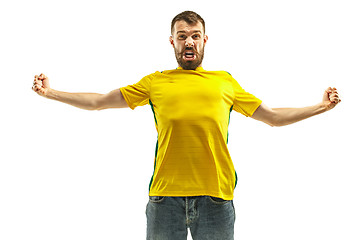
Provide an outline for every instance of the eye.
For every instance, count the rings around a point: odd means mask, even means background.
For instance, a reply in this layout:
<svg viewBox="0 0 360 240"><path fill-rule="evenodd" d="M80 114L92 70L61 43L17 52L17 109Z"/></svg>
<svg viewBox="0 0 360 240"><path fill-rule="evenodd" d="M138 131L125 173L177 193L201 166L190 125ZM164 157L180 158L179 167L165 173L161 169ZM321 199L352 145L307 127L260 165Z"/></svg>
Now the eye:
<svg viewBox="0 0 360 240"><path fill-rule="evenodd" d="M187 39L186 38L186 36L184 35L180 35L179 34L178 39L183 40Z"/></svg>
<svg viewBox="0 0 360 240"><path fill-rule="evenodd" d="M200 35L199 34L195 34L194 36L193 34L193 39L199 39L200 37Z"/></svg>

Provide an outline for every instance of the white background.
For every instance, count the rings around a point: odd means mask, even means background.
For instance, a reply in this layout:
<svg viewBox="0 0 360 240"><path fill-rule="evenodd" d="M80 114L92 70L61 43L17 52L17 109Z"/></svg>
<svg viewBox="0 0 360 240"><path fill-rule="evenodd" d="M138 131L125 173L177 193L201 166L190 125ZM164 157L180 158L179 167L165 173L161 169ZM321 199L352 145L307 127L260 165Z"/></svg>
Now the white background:
<svg viewBox="0 0 360 240"><path fill-rule="evenodd" d="M50 78L51 88L72 92L95 92L104 93L136 82L146 75L154 72L178 67L169 40L171 19L183 10L194 10L204 18L209 39L205 52L204 69L209 70L225 70L231 73L245 89L260 98L270 107L302 107L320 102L324 91L328 86L337 87L342 97L342 102L332 111L290 126L273 128L233 112L230 121L229 147L239 178L234 200L237 216L234 239L250 240L275 239L279 240L360 239L360 185L358 92L360 76L360 9L356 0L312 0L180 1L81 1L77 0L47 1L1 1L0 8L1 133L0 170L0 240L40 240L145 239L146 224L145 209L147 201L148 184L152 174L156 136L152 112L149 106L140 107L135 110L125 109L86 111L40 97L31 90L34 75L44 73Z"/></svg>

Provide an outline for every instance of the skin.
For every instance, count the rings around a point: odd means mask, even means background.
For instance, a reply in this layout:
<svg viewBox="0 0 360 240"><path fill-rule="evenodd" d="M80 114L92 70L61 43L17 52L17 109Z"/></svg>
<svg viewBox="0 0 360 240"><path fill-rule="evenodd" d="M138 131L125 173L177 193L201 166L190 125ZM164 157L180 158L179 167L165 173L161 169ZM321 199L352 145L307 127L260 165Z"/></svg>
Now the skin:
<svg viewBox="0 0 360 240"><path fill-rule="evenodd" d="M41 96L69 104L82 109L91 110L99 110L111 108L125 108L129 106L118 88L106 94L92 93L71 93L58 91L50 88L49 78L42 73L35 76L32 89ZM196 67L202 67L202 59L205 46L208 40L208 36L204 34L203 28L201 23L190 25L183 21L179 21L175 23L174 30L169 40L174 50L179 66L184 66L190 69L196 69ZM329 87L324 92L321 102L312 106L301 108L271 108L262 103L254 113L252 118L263 122L271 126L282 126L294 123L324 112L328 111L334 108L337 104L341 102L337 89ZM192 58L187 58L184 52L192 52L196 55ZM187 51L187 47L193 49Z"/></svg>
<svg viewBox="0 0 360 240"><path fill-rule="evenodd" d="M208 36L204 34L204 30L202 25L199 21L195 24L191 25L184 21L179 21L175 23L173 32L169 40L174 49L176 59L177 59L179 67L188 70L194 70L198 67L202 67L202 61L204 54L204 47L208 40ZM185 52L193 52L195 55L194 59L190 60L186 59Z"/></svg>
<svg viewBox="0 0 360 240"><path fill-rule="evenodd" d="M79 108L87 110L99 110L111 108L124 108L129 107L119 89L116 89L106 94L92 93L71 93L58 91L50 88L49 78L42 73L39 75L35 75L32 89L41 96L51 99L66 103Z"/></svg>

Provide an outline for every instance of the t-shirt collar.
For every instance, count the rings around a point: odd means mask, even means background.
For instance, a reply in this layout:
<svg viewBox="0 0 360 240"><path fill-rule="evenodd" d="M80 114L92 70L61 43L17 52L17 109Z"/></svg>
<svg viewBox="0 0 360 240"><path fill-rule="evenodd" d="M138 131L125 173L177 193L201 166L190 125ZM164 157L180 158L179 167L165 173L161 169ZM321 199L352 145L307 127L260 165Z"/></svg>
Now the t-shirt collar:
<svg viewBox="0 0 360 240"><path fill-rule="evenodd" d="M197 67L194 71L203 71L205 70L201 67ZM178 70L183 70L183 68L181 67L177 67Z"/></svg>

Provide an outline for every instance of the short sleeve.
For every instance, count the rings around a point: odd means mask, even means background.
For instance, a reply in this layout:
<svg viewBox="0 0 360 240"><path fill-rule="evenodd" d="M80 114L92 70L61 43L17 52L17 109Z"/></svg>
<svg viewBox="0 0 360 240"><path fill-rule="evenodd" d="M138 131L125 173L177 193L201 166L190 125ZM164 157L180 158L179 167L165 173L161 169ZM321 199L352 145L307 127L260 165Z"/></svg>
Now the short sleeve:
<svg viewBox="0 0 360 240"><path fill-rule="evenodd" d="M234 78L230 77L232 78L232 83L234 91L233 110L234 110L248 117L251 117L256 110L260 105L262 101L253 95L245 91Z"/></svg>
<svg viewBox="0 0 360 240"><path fill-rule="evenodd" d="M155 73L146 76L140 80L140 81L135 84L120 88L120 90L124 98L128 105L131 109L135 109L136 107L145 105L149 103L150 93L151 82L155 75Z"/></svg>

